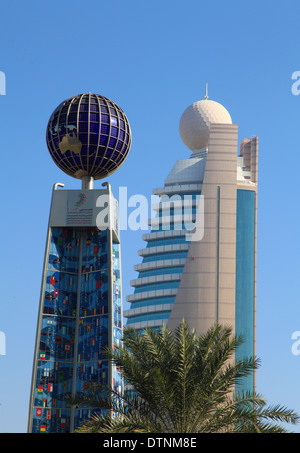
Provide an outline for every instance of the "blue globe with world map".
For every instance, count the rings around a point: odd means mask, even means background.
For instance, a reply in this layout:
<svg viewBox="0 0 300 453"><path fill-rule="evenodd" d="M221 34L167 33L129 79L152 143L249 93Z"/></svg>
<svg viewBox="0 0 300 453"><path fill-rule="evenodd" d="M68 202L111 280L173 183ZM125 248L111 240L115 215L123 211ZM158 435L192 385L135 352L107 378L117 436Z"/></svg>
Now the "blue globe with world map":
<svg viewBox="0 0 300 453"><path fill-rule="evenodd" d="M131 144L131 132L128 120L122 109L116 103L103 96L89 93L74 96L62 102L54 111L49 120L46 133L47 146L51 156L58 167L67 174L79 180L86 176L92 177L96 180L104 178L116 171L124 162L129 152Z"/></svg>

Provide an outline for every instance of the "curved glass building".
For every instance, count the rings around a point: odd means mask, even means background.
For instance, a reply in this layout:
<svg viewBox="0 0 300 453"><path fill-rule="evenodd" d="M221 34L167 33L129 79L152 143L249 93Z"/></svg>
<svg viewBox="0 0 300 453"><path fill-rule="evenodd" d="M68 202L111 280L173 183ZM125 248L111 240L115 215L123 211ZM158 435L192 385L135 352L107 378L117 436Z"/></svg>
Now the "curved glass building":
<svg viewBox="0 0 300 453"><path fill-rule="evenodd" d="M190 157L176 162L167 177L162 188L154 189L153 193L159 196L159 202L151 208L156 211L156 216L149 220L150 232L142 236L146 243L145 248L138 251L143 260L134 267L139 276L131 282L134 292L126 298L131 308L123 313L127 320L127 325L139 330L148 327L159 329L165 322L172 330L185 318L189 325L199 333L205 332L215 322L232 327L234 333L244 335L245 343L237 353L238 357L255 355L256 330L256 238L258 137L245 139L241 142L238 156L238 129L224 107L206 98L187 107L181 118L179 127L181 138L192 152ZM254 374L242 383L242 389L251 391L256 387Z"/></svg>
<svg viewBox="0 0 300 453"><path fill-rule="evenodd" d="M149 220L151 228L150 232L143 235L146 245L145 249L139 250L139 254L142 258L142 263L135 266L135 270L139 273L138 278L130 282L134 289L134 293L126 298L131 304L131 308L124 313L127 318L127 325L139 329L146 327L158 328L169 319L180 283L189 249L193 227L196 217L197 206L199 205L206 160L206 150L198 155L177 162L166 179L164 187L155 189L153 193L160 197L159 202L151 208L156 212L156 216Z"/></svg>

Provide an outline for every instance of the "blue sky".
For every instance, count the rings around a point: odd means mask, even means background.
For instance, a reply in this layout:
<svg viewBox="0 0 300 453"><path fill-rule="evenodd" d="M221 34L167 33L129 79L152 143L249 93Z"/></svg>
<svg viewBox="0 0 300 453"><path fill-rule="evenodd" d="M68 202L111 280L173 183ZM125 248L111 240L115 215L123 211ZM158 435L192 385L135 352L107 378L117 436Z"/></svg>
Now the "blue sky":
<svg viewBox="0 0 300 453"><path fill-rule="evenodd" d="M299 2L211 0L154 0L147 2L135 0L37 1L5 0L0 5L0 70L6 74L6 95L0 95L1 210L0 239L1 258L0 263L0 330L6 337L6 355L0 355L0 432L26 432L29 396L43 258L52 185L62 181L67 189L80 188L80 182L62 173L51 160L45 143L45 131L50 114L60 102L73 95L90 91L113 99L125 112L131 125L133 139L130 154L123 166L108 179L116 196L120 187L127 187L128 195L142 194L150 198L153 188L162 186L165 178L176 160L189 156L189 152L180 139L178 128L180 116L191 103L203 98L207 81L210 98L224 105L239 128L239 142L245 137L259 135L258 272L257 327L257 352L262 364L257 376L257 389L272 404L284 404L300 413L299 373L300 357L292 353L292 333L300 330L299 275L299 197L300 97L292 94L292 73L300 69ZM122 237L123 279L123 297L131 293L130 280L136 277L133 266L140 261L136 250L143 247L142 232L123 231Z"/></svg>

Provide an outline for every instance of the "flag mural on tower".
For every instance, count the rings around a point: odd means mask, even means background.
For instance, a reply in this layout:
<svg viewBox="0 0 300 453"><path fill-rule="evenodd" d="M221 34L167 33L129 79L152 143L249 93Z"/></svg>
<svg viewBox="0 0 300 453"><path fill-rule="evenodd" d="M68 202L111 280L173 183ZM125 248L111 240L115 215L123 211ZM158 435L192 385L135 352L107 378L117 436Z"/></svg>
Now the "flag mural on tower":
<svg viewBox="0 0 300 453"><path fill-rule="evenodd" d="M52 233L45 289L36 383L34 406L36 410L33 416L33 432L65 432L70 430L71 409L67 407L65 396L71 394L74 374L74 356L76 333L78 277L81 287L78 326L78 338L76 374L76 393L87 391L93 383L108 382L108 362L102 350L109 345L109 312L108 293L109 289L107 233L96 228L86 229L82 232L71 228L53 228ZM113 270L113 334L115 343L120 341L122 332L121 313L121 294L119 244L114 244L112 256ZM76 427L87 417L89 410L77 410L74 421ZM114 369L113 380L115 389L121 392L122 382L120 374ZM82 261L80 277L78 271L81 242L82 242Z"/></svg>

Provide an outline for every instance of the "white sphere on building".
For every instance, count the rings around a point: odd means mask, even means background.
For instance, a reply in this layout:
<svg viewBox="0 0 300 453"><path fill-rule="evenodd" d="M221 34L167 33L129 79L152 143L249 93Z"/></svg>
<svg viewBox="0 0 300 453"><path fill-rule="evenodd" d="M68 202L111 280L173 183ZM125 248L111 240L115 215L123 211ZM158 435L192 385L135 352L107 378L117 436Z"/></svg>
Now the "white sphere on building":
<svg viewBox="0 0 300 453"><path fill-rule="evenodd" d="M210 127L210 125L215 123L228 124L232 124L231 116L226 109L219 103L208 99L204 99L196 102L189 106L182 114L179 125L179 131L181 139L188 148L193 151L199 150L208 146Z"/></svg>

